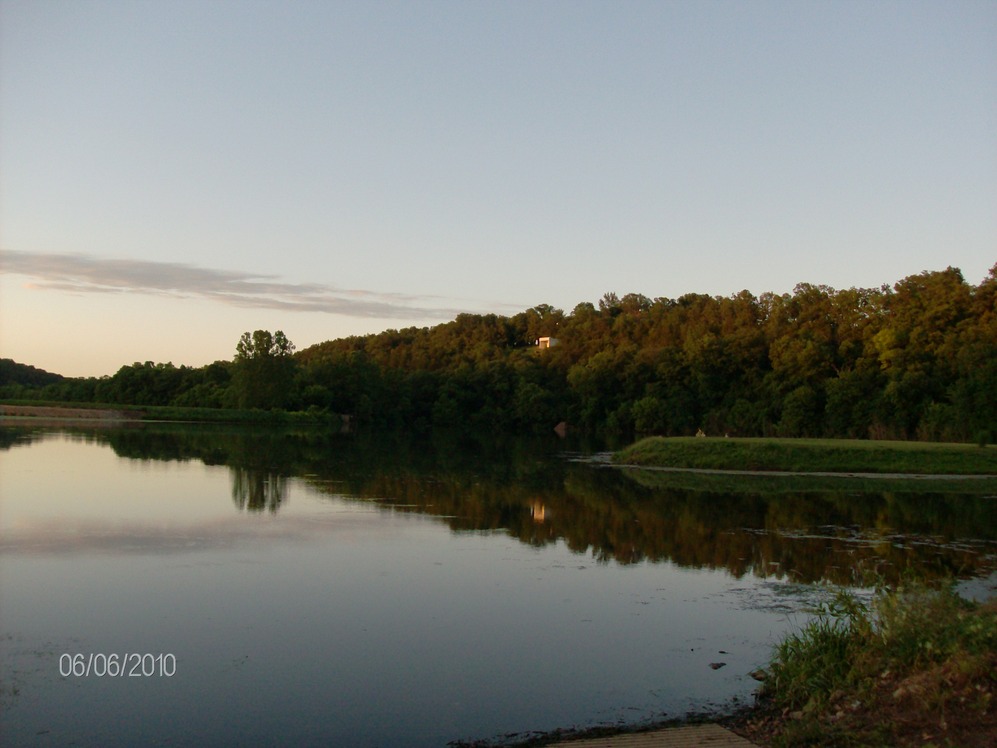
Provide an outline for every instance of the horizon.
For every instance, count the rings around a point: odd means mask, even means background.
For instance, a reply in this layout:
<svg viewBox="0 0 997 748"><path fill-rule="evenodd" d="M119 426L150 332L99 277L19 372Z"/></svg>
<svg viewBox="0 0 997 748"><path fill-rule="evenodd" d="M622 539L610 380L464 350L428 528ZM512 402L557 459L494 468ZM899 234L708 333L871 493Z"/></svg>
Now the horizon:
<svg viewBox="0 0 997 748"><path fill-rule="evenodd" d="M243 331L281 328L300 350L328 340L445 323L460 313L512 315L543 303L569 311L612 291L675 299L684 294L789 293L800 283L846 288L878 288L919 273L957 267L972 286L984 281L997 255L997 4L980 0L805 4L768 0L748 4L632 2L612 7L596 2L491 5L451 1L323 4L181 0L167 5L0 0L0 356L68 377L106 376L137 360L196 367L231 358Z"/></svg>

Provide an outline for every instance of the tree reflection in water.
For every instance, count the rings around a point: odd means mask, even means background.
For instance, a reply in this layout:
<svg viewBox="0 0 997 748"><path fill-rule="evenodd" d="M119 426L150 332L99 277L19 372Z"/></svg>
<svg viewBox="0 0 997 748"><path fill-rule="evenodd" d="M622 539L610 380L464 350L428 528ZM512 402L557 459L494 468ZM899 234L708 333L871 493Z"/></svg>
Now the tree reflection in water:
<svg viewBox="0 0 997 748"><path fill-rule="evenodd" d="M671 562L684 567L724 569L737 578L744 575L853 584L868 570L891 582L904 573L924 578L980 576L997 566L997 481L990 480L976 486L910 482L900 485L835 479L826 484L768 479L734 482L730 478L615 470L569 460L561 440L461 433L341 435L319 431L149 425L137 429L76 430L76 437L108 442L118 455L136 459L195 460L231 468L233 501L240 511L276 513L286 504L291 478L303 480L318 495L377 504L392 512L413 512L437 517L455 532L500 530L531 546L563 543L573 551L609 563ZM8 439L10 448L24 439L47 438L44 430ZM580 452L592 451L584 445L569 445Z"/></svg>
<svg viewBox="0 0 997 748"><path fill-rule="evenodd" d="M267 510L275 514L286 499L288 492L288 477L270 471L236 467L231 467L232 496L236 506L241 510L256 512Z"/></svg>

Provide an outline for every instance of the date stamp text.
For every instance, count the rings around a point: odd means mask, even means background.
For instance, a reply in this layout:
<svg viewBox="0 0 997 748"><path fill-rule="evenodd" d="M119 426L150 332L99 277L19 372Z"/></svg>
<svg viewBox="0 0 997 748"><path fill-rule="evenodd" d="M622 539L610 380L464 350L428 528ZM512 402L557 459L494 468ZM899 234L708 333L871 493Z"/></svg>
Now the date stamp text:
<svg viewBox="0 0 997 748"><path fill-rule="evenodd" d="M59 658L59 672L61 677L96 677L101 678L148 677L172 677L176 674L177 664L175 655L168 653L150 654L128 653L122 654L86 653L62 653Z"/></svg>

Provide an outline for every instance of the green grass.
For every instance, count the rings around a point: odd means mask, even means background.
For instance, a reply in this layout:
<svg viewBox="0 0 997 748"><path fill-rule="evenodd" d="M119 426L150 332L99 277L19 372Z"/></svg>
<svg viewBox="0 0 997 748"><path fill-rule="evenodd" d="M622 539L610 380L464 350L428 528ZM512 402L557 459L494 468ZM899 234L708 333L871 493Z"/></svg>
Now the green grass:
<svg viewBox="0 0 997 748"><path fill-rule="evenodd" d="M964 474L997 475L997 447L944 443L819 439L648 437L614 454L614 463L640 466L724 470L849 473Z"/></svg>
<svg viewBox="0 0 997 748"><path fill-rule="evenodd" d="M992 706L997 679L997 603L981 605L961 599L949 584L938 590L915 585L878 591L870 604L865 604L843 591L818 611L818 615L776 646L763 691L778 725L773 745L921 745L926 732L945 738L941 743L977 745L976 737L992 735L997 722Z"/></svg>

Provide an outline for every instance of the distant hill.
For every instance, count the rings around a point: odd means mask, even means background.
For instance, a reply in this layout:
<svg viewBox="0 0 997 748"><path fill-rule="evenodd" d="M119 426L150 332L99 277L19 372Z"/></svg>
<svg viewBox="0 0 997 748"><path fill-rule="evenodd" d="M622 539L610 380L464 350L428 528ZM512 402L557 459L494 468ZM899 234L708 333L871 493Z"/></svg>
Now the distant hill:
<svg viewBox="0 0 997 748"><path fill-rule="evenodd" d="M61 375L53 373L28 365L18 363L10 359L0 359L0 385L15 384L41 386L63 382L65 378Z"/></svg>

